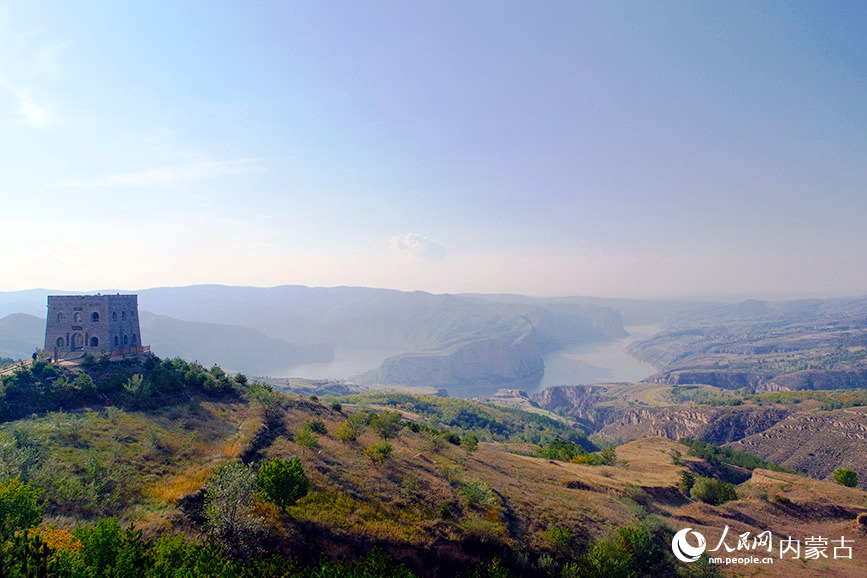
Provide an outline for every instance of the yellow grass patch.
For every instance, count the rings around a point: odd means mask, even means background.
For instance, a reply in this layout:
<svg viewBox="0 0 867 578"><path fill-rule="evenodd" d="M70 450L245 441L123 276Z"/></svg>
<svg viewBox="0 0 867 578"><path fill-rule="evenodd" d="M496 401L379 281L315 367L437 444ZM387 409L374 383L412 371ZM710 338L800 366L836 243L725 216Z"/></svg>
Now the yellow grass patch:
<svg viewBox="0 0 867 578"><path fill-rule="evenodd" d="M219 463L213 463L192 465L180 474L164 478L149 488L146 492L150 497L172 503L184 496L194 492L203 487L208 478L212 475Z"/></svg>

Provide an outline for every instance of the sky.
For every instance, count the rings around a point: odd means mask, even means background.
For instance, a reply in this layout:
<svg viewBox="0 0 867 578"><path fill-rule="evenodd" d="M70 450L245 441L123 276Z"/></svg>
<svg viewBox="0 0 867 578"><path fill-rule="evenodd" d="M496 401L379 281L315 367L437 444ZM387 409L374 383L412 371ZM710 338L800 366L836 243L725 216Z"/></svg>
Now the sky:
<svg viewBox="0 0 867 578"><path fill-rule="evenodd" d="M519 2L495 1L56 2L0 0L0 290L140 288L210 283L241 285L373 286L408 290L628 297L804 297L867 294L867 55L867 5L862 2Z"/></svg>

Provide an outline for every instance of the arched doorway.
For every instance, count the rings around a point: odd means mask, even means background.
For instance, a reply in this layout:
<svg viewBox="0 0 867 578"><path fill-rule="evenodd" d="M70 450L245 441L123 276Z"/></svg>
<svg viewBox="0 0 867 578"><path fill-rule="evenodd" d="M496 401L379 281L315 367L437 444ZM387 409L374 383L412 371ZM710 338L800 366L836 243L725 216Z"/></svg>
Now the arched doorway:
<svg viewBox="0 0 867 578"><path fill-rule="evenodd" d="M71 335L71 340L70 347L71 347L70 351L80 351L84 349L84 336L80 333L75 333Z"/></svg>

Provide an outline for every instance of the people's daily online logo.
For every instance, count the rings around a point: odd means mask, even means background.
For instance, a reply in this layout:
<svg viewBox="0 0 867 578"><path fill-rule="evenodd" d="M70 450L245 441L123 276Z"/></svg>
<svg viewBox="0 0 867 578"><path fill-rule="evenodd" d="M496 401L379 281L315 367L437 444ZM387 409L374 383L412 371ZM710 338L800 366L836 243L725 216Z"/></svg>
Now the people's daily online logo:
<svg viewBox="0 0 867 578"><path fill-rule="evenodd" d="M750 532L729 535L730 527L726 525L715 548L708 549L705 536L689 527L679 531L672 537L672 552L680 560L687 563L697 562L704 552L736 553L734 557L709 557L708 562L712 564L770 564L774 562L774 557L759 557L753 554L774 554L774 539L771 531L765 531L750 538ZM852 558L852 545L855 541L841 536L839 540L833 540L820 536L811 536L802 541L789 537L785 539L777 538L779 559L832 559ZM726 538L737 541L736 546L730 546Z"/></svg>
<svg viewBox="0 0 867 578"><path fill-rule="evenodd" d="M686 528L677 532L672 539L672 549L675 556L680 560L684 562L693 562L697 561L706 548L706 542L703 535L694 531L690 528ZM694 535L698 542L696 547L689 544L687 540L687 534L691 532Z"/></svg>

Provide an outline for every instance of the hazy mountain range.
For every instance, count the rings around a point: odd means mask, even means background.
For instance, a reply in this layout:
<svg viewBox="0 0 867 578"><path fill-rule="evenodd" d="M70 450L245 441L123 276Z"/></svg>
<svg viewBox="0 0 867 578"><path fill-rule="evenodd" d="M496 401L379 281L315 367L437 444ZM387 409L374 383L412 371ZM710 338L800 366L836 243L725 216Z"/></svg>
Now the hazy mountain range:
<svg viewBox="0 0 867 578"><path fill-rule="evenodd" d="M290 286L263 288L206 285L172 288L138 290L143 339L159 356L179 356L206 364L219 363L230 369L254 375L271 375L300 364L331 361L335 349L385 350L400 352L360 378L366 384L428 385L472 389L475 385L522 386L537 382L543 373L542 353L568 345L626 336L620 313L612 307L575 299L537 299L520 296L444 295L353 287L321 288ZM25 357L43 344L46 295L70 292L41 290L0 293L0 314L3 318L0 348L9 357Z"/></svg>

